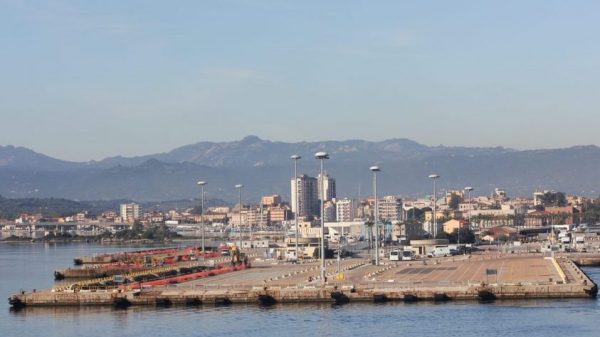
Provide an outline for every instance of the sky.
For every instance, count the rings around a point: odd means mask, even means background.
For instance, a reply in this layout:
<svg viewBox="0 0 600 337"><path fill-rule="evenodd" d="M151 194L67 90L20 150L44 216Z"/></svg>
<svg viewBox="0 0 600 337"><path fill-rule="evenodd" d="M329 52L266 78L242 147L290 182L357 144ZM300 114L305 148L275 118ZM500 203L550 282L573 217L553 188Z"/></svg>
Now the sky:
<svg viewBox="0 0 600 337"><path fill-rule="evenodd" d="M409 138L428 145L503 146L519 149L550 148L592 144L600 145L600 1L505 0L491 1L307 1L265 0L166 1L58 0L46 1L0 0L0 145L24 146L64 160L91 160L116 155L130 156L161 152L198 141L230 141L253 135L272 140L282 141Z"/></svg>

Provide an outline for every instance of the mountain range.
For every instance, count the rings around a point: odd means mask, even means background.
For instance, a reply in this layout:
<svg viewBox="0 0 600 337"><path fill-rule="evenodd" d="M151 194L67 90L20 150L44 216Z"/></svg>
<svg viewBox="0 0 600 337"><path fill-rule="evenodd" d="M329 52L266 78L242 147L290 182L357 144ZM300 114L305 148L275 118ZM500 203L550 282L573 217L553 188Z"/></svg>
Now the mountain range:
<svg viewBox="0 0 600 337"><path fill-rule="evenodd" d="M600 148L596 146L580 146L562 149L530 150L521 151L502 147L465 147L427 146L408 139L392 139L376 142L360 140L304 142L290 143L265 140L254 136L248 136L238 141L224 142L201 142L180 147L168 152L134 157L110 157L99 161L75 162L56 159L23 147L0 146L0 195L11 198L36 197L55 197L79 200L99 200L126 199L142 201L164 201L198 197L197 180L207 180L206 195L232 202L236 200L235 184L244 183L243 197L246 201L256 202L261 195L280 194L289 199L290 179L293 175L293 164L289 157L294 153L304 157L298 162L299 172L316 176L320 164L312 157L316 151L327 151L331 157L325 164L326 171L336 179L339 198L371 195L371 173L368 168L375 163L382 168L379 178L379 194L393 194L409 196L422 196L431 193L432 186L427 177L432 172L440 174L439 189L457 189L472 185L478 194L487 194L497 187L505 189L511 196L524 195L529 196L535 189L547 189L592 196L600 194Z"/></svg>

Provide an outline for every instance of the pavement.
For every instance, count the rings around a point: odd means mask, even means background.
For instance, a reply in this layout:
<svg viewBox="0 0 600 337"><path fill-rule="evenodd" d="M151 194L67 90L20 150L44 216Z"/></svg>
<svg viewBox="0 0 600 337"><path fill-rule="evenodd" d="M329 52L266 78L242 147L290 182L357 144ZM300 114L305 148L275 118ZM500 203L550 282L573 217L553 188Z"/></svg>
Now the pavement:
<svg viewBox="0 0 600 337"><path fill-rule="evenodd" d="M371 265L367 259L345 259L340 261L339 268L341 272L338 274L338 260L328 260L326 268L328 283L335 284L392 283L398 285L406 284L412 286L460 285L485 283L490 284L547 284L560 280L560 274L550 259L539 256L502 256L495 254L491 255L480 255L452 257L447 258L397 262L384 261L380 266ZM246 287L271 286L307 286L320 284L320 261L298 264L266 260L252 262L252 268L237 272L196 280L178 285L180 287L229 287L233 286Z"/></svg>

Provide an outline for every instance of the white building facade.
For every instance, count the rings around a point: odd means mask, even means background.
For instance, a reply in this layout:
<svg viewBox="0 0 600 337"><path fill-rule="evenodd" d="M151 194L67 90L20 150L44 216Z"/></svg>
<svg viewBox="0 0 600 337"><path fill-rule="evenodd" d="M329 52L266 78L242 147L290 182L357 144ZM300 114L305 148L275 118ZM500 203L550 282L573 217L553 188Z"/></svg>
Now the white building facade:
<svg viewBox="0 0 600 337"><path fill-rule="evenodd" d="M355 219L356 215L355 202L351 199L345 198L340 200L336 200L336 222L349 222Z"/></svg>

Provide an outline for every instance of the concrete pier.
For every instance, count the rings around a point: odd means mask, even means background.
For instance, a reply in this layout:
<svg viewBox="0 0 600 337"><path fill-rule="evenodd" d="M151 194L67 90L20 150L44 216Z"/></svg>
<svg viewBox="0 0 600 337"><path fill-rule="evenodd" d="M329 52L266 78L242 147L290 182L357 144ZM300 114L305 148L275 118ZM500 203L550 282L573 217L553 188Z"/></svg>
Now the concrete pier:
<svg viewBox="0 0 600 337"><path fill-rule="evenodd" d="M572 260L576 265L586 267L584 266L596 267L600 267L600 254L596 253L561 253L560 256L568 258Z"/></svg>
<svg viewBox="0 0 600 337"><path fill-rule="evenodd" d="M13 295L10 300L13 306L75 306L102 305L124 307L135 305L167 306L172 305L219 305L241 303L255 303L259 304L321 302L343 303L352 302L478 300L549 298L587 298L597 296L597 286L570 259L536 256L454 256L446 259L388 263L378 266L370 265L367 260L351 259L342 261L339 266L334 260L327 263L327 281L319 280L319 263L286 264L269 261L253 261L253 268L172 285L132 290L123 289L64 291L41 291Z"/></svg>

